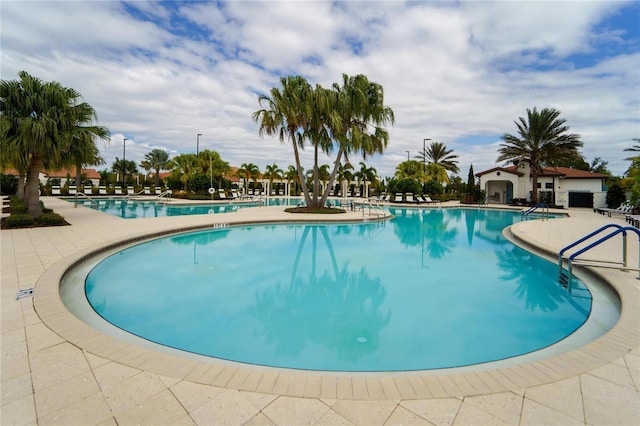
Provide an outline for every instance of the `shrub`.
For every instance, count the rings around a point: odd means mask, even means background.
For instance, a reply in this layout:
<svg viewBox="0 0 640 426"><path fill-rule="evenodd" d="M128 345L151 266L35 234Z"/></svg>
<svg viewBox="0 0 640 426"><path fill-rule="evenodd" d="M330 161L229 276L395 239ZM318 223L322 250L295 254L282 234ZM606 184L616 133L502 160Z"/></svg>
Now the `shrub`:
<svg viewBox="0 0 640 426"><path fill-rule="evenodd" d="M11 214L26 214L28 207L26 203L22 200L16 197L11 197L10 200L10 210Z"/></svg>
<svg viewBox="0 0 640 426"><path fill-rule="evenodd" d="M6 218L5 225L8 228L15 228L30 227L34 225L35 221L32 216L25 213L20 213L18 214L12 214Z"/></svg>
<svg viewBox="0 0 640 426"><path fill-rule="evenodd" d="M44 213L37 219L37 223L41 225L48 226L60 226L66 224L64 219L61 215L51 212L47 212L49 213Z"/></svg>
<svg viewBox="0 0 640 426"><path fill-rule="evenodd" d="M5 195L12 195L16 194L18 185L18 179L15 175L10 175L0 174L0 194Z"/></svg>
<svg viewBox="0 0 640 426"><path fill-rule="evenodd" d="M615 183L607 190L606 199L606 203L609 208L616 208L626 201L626 195L624 189L619 184Z"/></svg>

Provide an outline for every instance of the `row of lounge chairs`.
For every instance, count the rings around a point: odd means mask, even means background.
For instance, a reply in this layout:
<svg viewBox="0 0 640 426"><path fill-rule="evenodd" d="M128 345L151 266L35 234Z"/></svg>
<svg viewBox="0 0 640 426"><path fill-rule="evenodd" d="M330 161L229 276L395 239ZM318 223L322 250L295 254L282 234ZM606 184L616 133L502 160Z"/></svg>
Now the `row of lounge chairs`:
<svg viewBox="0 0 640 426"><path fill-rule="evenodd" d="M377 199L377 201L399 203L420 204L424 203L429 204L433 204L440 203L440 201L432 200L430 196L426 195L416 195L415 197L413 193L396 193L393 198L391 194L387 193Z"/></svg>
<svg viewBox="0 0 640 426"><path fill-rule="evenodd" d="M612 218L612 214L616 214L627 215L631 214L633 212L634 206L629 203L622 203L619 207L614 209L610 208L599 208L593 209L598 213L605 215L605 214Z"/></svg>
<svg viewBox="0 0 640 426"><path fill-rule="evenodd" d="M138 193L134 192L134 186L129 186L126 190L126 195L157 195L161 193L157 188L155 191L148 187L144 187L144 189ZM93 186L84 186L80 193L84 193L86 195L93 195ZM98 195L108 195L107 187L102 185L98 187ZM52 186L52 195L61 195L61 186ZM116 186L114 189L114 194L117 195L125 195L125 194L121 186ZM75 195L77 192L75 185L68 188L68 195Z"/></svg>

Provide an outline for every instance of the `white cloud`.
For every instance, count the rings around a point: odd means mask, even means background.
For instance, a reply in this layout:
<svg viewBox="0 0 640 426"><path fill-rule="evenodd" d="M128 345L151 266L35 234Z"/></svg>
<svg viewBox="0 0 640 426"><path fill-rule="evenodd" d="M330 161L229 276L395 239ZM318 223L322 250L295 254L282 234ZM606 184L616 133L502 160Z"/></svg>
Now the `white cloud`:
<svg viewBox="0 0 640 426"><path fill-rule="evenodd" d="M559 108L574 132L583 135L587 160L602 156L616 174L627 169L625 149L638 134L640 53L629 49L625 55L597 51L600 41L622 45L623 29L593 30L594 26L625 4L610 2L471 2L467 3L341 2L228 2L219 7L216 3L86 2L2 2L2 79L12 79L22 69L43 79L56 81L79 90L99 114L100 124L112 129L114 142L102 152L110 166L116 156L122 157L122 138L127 136L127 157L140 161L145 153L158 146L174 153L195 152L196 134L201 132L200 149L215 149L234 166L250 161L263 167L276 161L283 169L294 162L289 145L270 137L260 138L251 114L258 109L257 97L279 83L280 74L299 73L326 87L341 80L342 73L362 73L385 87L385 102L394 109L396 117L387 153L370 161L380 174L392 177L396 164L421 150L424 137L442 141L460 157L461 176L465 177L471 162L476 172L495 165L499 136L516 131L513 121L534 106ZM577 53L600 54L589 67L574 66L570 56ZM303 160L311 165L311 150L303 151Z"/></svg>

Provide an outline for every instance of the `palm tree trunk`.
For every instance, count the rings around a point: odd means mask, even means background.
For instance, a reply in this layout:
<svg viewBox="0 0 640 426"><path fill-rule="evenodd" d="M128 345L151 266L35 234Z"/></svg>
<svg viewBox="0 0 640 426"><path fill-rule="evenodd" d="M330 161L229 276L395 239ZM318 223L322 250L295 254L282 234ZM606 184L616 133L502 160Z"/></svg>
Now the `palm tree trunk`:
<svg viewBox="0 0 640 426"><path fill-rule="evenodd" d="M155 187L157 188L159 187L159 183L160 177L159 178L160 169L158 168L154 169L156 170L155 177L154 175Z"/></svg>
<svg viewBox="0 0 640 426"><path fill-rule="evenodd" d="M24 201L25 199L25 186L26 172L19 170L17 190L16 196L20 199Z"/></svg>
<svg viewBox="0 0 640 426"><path fill-rule="evenodd" d="M81 176L81 165L76 165L76 176L75 180L76 186L76 192L74 196L74 208L77 208L77 203L79 188L79 184Z"/></svg>
<svg viewBox="0 0 640 426"><path fill-rule="evenodd" d="M32 156L27 174L25 188L25 201L27 205L27 213L37 219L42 213L39 197L39 175L43 162L42 157L34 155Z"/></svg>
<svg viewBox="0 0 640 426"><path fill-rule="evenodd" d="M295 140L295 132L291 132L293 145L295 162L299 180L302 188L305 199L306 204L309 205L311 204L311 201L307 184L303 174L300 162L299 152L298 147Z"/></svg>
<svg viewBox="0 0 640 426"><path fill-rule="evenodd" d="M333 187L343 152L341 147L338 152L337 157L334 163L334 168L330 176L329 183L325 189L321 201L321 205L325 205L327 199L331 188Z"/></svg>

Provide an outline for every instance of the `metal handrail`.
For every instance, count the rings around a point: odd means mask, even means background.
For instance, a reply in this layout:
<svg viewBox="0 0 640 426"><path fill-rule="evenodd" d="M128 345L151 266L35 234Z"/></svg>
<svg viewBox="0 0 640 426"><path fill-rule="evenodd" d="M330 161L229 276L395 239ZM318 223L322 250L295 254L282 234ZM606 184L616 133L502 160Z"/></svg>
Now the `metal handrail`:
<svg viewBox="0 0 640 426"><path fill-rule="evenodd" d="M143 189L139 191L139 192L131 194L128 194L123 197L123 200L127 200L134 196L137 196L142 194L146 191Z"/></svg>
<svg viewBox="0 0 640 426"><path fill-rule="evenodd" d="M567 269L567 283L570 289L572 277L572 265L574 261L578 261L576 257L595 247L621 233L623 237L622 246L622 262L608 262L611 263L619 263L622 269L627 269L628 262L627 255L627 231L633 231L638 237L640 243L640 230L634 227L626 226L624 227L617 224L609 224L600 228L584 237L565 247L559 252L558 259L560 276L562 272L563 257L565 252L583 242L609 228L616 228L615 230L570 255L567 259L568 264ZM640 255L639 253L638 267L637 269L639 273L638 279L640 279ZM590 266L599 266L594 264ZM604 261L599 263L605 263Z"/></svg>
<svg viewBox="0 0 640 426"><path fill-rule="evenodd" d="M82 192L78 192L74 195L83 197L89 200L92 204L92 205L95 204L95 208L96 208L100 205L99 204L96 200Z"/></svg>
<svg viewBox="0 0 640 426"><path fill-rule="evenodd" d="M520 212L522 216L527 216L539 208L543 208L543 214L544 214L548 215L549 211L548 213L549 208L548 204L542 203L537 203L537 204L525 210Z"/></svg>
<svg viewBox="0 0 640 426"><path fill-rule="evenodd" d="M157 197L158 201L162 200L162 198L167 197L170 199L172 194L172 190L165 190L165 191L160 193Z"/></svg>

